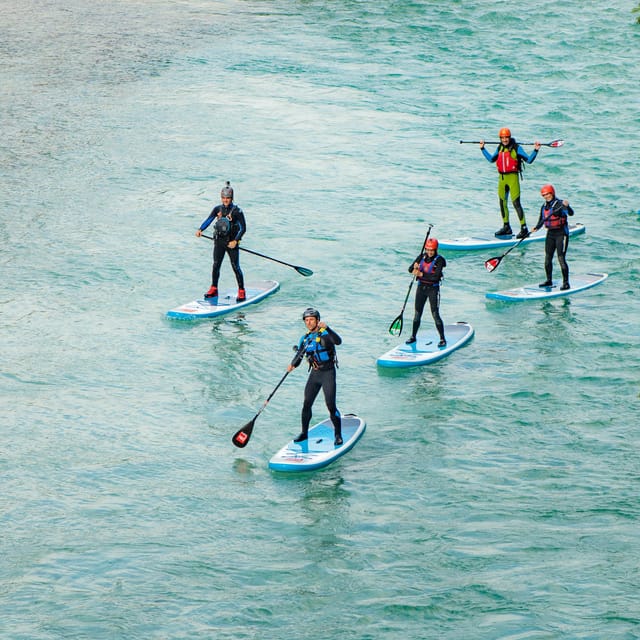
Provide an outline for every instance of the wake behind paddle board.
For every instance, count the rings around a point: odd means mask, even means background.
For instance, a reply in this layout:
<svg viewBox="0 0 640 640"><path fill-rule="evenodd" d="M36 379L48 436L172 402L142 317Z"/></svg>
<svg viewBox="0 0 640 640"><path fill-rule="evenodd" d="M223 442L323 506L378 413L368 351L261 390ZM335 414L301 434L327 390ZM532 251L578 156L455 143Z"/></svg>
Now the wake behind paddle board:
<svg viewBox="0 0 640 640"><path fill-rule="evenodd" d="M270 460L268 464L269 468L274 470L291 472L308 471L325 467L352 449L365 432L367 423L361 418L352 414L342 415L342 429L343 445L334 445L334 429L330 417L309 429L307 441L296 443L292 440L276 453Z"/></svg>
<svg viewBox="0 0 640 640"><path fill-rule="evenodd" d="M218 317L241 309L247 306L258 302L277 291L280 286L278 282L271 280L253 282L245 285L246 300L236 303L237 289L221 289L218 296L214 298L200 299L184 304L167 312L167 317L172 319L191 320Z"/></svg>
<svg viewBox="0 0 640 640"><path fill-rule="evenodd" d="M473 327L464 321L444 327L447 345L441 348L437 346L440 339L439 335L435 329L422 330L418 331L416 342L409 345L405 343L398 345L378 358L377 362L378 366L394 368L418 366L432 363L445 357L465 344L471 339L474 333Z"/></svg>
<svg viewBox="0 0 640 640"><path fill-rule="evenodd" d="M471 237L463 237L447 240L439 240L439 248L443 249L460 251L509 248L519 242L515 234L500 236L479 235ZM522 245L534 242L543 241L546 236L546 229L541 228L522 241ZM581 223L576 223L569 226L569 236L574 236L586 232L586 226Z"/></svg>
<svg viewBox="0 0 640 640"><path fill-rule="evenodd" d="M605 273L588 273L584 275L570 275L570 289L564 290L560 290L560 286L561 282L555 281L550 287L540 287L536 284L531 284L518 288L494 292L485 293L487 298L505 301L515 301L536 300L553 298L570 295L590 288L603 282L609 275Z"/></svg>

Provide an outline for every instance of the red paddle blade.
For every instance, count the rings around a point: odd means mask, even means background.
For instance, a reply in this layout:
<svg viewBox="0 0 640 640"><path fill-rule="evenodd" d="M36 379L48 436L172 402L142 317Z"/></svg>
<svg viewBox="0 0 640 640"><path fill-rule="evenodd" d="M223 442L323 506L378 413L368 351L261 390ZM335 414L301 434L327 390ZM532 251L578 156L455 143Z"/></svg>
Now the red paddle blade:
<svg viewBox="0 0 640 640"><path fill-rule="evenodd" d="M555 140L550 143L549 142L549 146L555 148L560 147L564 145L564 140Z"/></svg>
<svg viewBox="0 0 640 640"><path fill-rule="evenodd" d="M232 442L236 447L240 448L244 448L248 443L250 439L254 426L255 422L255 417L251 422L247 423L244 427L235 433L232 438Z"/></svg>
<svg viewBox="0 0 640 640"><path fill-rule="evenodd" d="M492 272L498 265L500 261L500 258L496 257L490 259L485 262L485 267L487 271Z"/></svg>

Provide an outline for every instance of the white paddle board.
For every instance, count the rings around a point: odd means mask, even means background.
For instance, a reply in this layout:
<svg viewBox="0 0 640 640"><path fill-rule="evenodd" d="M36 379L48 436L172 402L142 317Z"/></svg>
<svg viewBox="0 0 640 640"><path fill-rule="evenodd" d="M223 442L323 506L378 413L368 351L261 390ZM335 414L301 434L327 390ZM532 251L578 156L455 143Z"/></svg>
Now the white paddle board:
<svg viewBox="0 0 640 640"><path fill-rule="evenodd" d="M560 290L561 281L554 281L551 287L540 287L536 284L530 284L522 287L499 291L486 293L486 298L507 301L515 301L536 300L554 298L573 294L595 286L603 282L609 275L605 273L589 273L582 275L577 275L569 274L570 289L564 290Z"/></svg>
<svg viewBox="0 0 640 640"><path fill-rule="evenodd" d="M469 237L463 237L447 240L439 240L439 249L462 251L488 249L507 249L519 242L515 234L500 236L481 235ZM544 240L546 236L546 229L542 228L533 233L522 241L521 245ZM574 236L586 232L586 226L580 222L569 226L569 235Z"/></svg>
<svg viewBox="0 0 640 640"><path fill-rule="evenodd" d="M270 459L268 465L272 470L293 472L314 470L328 465L352 449L365 432L366 424L362 418L352 414L341 416L343 445L334 445L334 429L330 417L309 429L307 441L296 443L292 440L281 449Z"/></svg>
<svg viewBox="0 0 640 640"><path fill-rule="evenodd" d="M258 302L277 291L280 283L270 280L245 284L246 300L236 303L237 288L219 290L219 296L212 298L203 298L182 305L167 312L167 318L193 320L198 319L218 317L241 309L247 306Z"/></svg>
<svg viewBox="0 0 640 640"><path fill-rule="evenodd" d="M393 368L408 367L429 364L445 357L465 344L471 339L474 333L473 327L464 321L444 327L447 344L445 347L437 347L440 338L435 328L418 331L416 342L412 344L403 343L395 347L378 358L376 363L380 366Z"/></svg>

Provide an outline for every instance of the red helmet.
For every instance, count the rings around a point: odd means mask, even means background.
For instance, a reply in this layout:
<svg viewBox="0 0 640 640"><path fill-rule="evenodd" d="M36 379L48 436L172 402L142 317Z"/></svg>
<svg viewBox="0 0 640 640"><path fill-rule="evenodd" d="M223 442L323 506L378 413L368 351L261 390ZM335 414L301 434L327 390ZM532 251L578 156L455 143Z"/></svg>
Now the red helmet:
<svg viewBox="0 0 640 640"><path fill-rule="evenodd" d="M504 127L500 129L499 133L499 137L511 137L511 132L509 128L505 127Z"/></svg>
<svg viewBox="0 0 640 640"><path fill-rule="evenodd" d="M552 184L546 184L541 187L541 188L540 192L543 197L547 194L549 194L550 193L554 198L555 196L555 190Z"/></svg>
<svg viewBox="0 0 640 640"><path fill-rule="evenodd" d="M429 250L433 250L437 251L438 247L438 240L434 238L430 238L426 241L425 246L425 248Z"/></svg>

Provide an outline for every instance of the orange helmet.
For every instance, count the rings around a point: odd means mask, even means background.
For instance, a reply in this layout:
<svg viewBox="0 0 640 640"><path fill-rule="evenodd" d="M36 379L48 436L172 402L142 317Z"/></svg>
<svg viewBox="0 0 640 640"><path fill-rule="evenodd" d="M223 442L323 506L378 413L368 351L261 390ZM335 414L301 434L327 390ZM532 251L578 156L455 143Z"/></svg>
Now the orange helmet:
<svg viewBox="0 0 640 640"><path fill-rule="evenodd" d="M504 127L500 129L499 133L499 137L511 137L511 132L509 128L505 127Z"/></svg>
<svg viewBox="0 0 640 640"><path fill-rule="evenodd" d="M430 238L426 241L425 246L425 248L429 250L436 250L437 252L438 246L438 240L434 238Z"/></svg>
<svg viewBox="0 0 640 640"><path fill-rule="evenodd" d="M555 197L555 190L552 184L546 184L541 187L541 188L540 192L542 196L544 196L549 193L553 196Z"/></svg>

